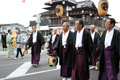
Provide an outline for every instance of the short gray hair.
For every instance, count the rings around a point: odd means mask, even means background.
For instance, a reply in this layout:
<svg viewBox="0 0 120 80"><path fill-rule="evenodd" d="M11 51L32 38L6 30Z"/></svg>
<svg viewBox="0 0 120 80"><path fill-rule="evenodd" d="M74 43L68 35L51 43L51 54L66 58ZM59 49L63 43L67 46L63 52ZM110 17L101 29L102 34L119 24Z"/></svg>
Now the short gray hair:
<svg viewBox="0 0 120 80"><path fill-rule="evenodd" d="M71 25L67 22L62 23L65 24L69 27Z"/></svg>
<svg viewBox="0 0 120 80"><path fill-rule="evenodd" d="M91 25L89 26L95 28L95 25Z"/></svg>

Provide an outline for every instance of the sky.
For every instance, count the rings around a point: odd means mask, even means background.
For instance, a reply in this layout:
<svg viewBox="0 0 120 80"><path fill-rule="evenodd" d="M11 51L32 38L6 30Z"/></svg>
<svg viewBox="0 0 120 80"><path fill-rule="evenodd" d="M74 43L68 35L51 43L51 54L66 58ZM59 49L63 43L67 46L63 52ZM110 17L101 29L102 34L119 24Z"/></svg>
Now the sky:
<svg viewBox="0 0 120 80"><path fill-rule="evenodd" d="M36 20L35 16L34 18L33 15L43 12L47 11L42 8L44 8L47 6L43 4L51 0L26 0L24 4L22 1L23 0L0 0L0 24L16 23L19 23L27 27L28 25L29 27L29 21L34 20ZM109 4L109 8L108 13L109 14L113 15L111 17L115 18L117 22L120 22L120 0L108 0ZM101 0L92 0L98 8L98 2ZM82 0L76 0L77 2L80 1L84 1Z"/></svg>

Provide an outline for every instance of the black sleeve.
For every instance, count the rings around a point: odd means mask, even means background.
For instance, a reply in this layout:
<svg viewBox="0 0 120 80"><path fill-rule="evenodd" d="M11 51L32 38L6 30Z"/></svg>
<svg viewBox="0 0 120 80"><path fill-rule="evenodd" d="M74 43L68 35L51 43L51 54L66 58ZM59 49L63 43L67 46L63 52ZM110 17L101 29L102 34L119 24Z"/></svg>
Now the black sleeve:
<svg viewBox="0 0 120 80"><path fill-rule="evenodd" d="M100 57L100 55L102 47L103 38L105 34L105 31L104 31L101 38L100 37L100 41L98 47L98 51L97 52Z"/></svg>
<svg viewBox="0 0 120 80"><path fill-rule="evenodd" d="M51 35L49 43L49 47L50 47L52 39L52 35Z"/></svg>
<svg viewBox="0 0 120 80"><path fill-rule="evenodd" d="M88 57L90 57L92 53L92 49L93 45L92 44L92 39L90 33L88 31L88 37L89 41L88 39L89 51L88 49L89 53L88 51Z"/></svg>
<svg viewBox="0 0 120 80"><path fill-rule="evenodd" d="M59 38L56 43L54 47L54 50L57 50L58 53L58 50L60 38Z"/></svg>
<svg viewBox="0 0 120 80"><path fill-rule="evenodd" d="M99 46L101 38L100 37L99 33L97 33L97 48Z"/></svg>
<svg viewBox="0 0 120 80"><path fill-rule="evenodd" d="M58 57L60 57L59 50L60 40L60 36L56 42L55 46L54 47L54 52L56 49Z"/></svg>
<svg viewBox="0 0 120 80"><path fill-rule="evenodd" d="M41 46L45 44L45 40L42 34L40 32L40 37L41 41L40 39L41 43Z"/></svg>
<svg viewBox="0 0 120 80"><path fill-rule="evenodd" d="M120 33L119 31L118 38L118 42L119 46L118 44L118 49L119 53L118 51L119 58L120 60Z"/></svg>
<svg viewBox="0 0 120 80"><path fill-rule="evenodd" d="M1 41L3 41L3 35L1 35Z"/></svg>

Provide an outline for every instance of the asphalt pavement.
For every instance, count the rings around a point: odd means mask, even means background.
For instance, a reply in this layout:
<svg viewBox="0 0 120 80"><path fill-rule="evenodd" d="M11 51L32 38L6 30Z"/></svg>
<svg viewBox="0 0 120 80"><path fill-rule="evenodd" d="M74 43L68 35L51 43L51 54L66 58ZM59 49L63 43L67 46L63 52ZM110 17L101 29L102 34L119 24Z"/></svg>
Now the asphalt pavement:
<svg viewBox="0 0 120 80"><path fill-rule="evenodd" d="M14 53L11 53L11 58L10 60L6 60L5 57L7 52L6 51L2 51L2 48L0 43L0 80L62 80L62 78L60 76L60 69L57 67L50 67L48 64L48 55L44 52L41 53L40 65L36 68L32 66L31 65L31 57L30 50L28 54L24 56L24 59L20 59L14 60L13 59L15 56L15 52L16 54L15 50ZM98 74L99 74L98 70L90 70L90 80L98 80L97 77L98 79ZM118 76L119 79L117 80L120 80L120 73ZM20 57L20 55L18 56Z"/></svg>

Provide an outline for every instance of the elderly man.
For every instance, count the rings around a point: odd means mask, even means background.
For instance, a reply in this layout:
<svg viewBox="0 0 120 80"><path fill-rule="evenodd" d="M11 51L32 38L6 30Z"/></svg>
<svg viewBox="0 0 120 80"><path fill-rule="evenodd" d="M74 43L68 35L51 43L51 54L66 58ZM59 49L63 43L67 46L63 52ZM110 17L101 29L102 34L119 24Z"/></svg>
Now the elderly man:
<svg viewBox="0 0 120 80"><path fill-rule="evenodd" d="M72 80L89 80L89 59L92 52L92 41L90 33L84 28L84 22L81 20L77 20L75 23L75 27L77 31L74 33L73 38L73 44L74 42L73 51L73 65L72 76Z"/></svg>
<svg viewBox="0 0 120 80"><path fill-rule="evenodd" d="M49 44L50 50L49 55L55 54L53 52L55 51L53 49L59 37L59 35L57 33L57 29L54 29L53 31L53 35L51 36Z"/></svg>
<svg viewBox="0 0 120 80"><path fill-rule="evenodd" d="M63 29L63 34L62 32L54 48L55 51L58 55L60 59L61 71L61 77L63 77L63 79L61 80L71 80L72 66L72 54L73 50L72 52L73 48L73 34L70 30L69 32L69 23L68 22L64 22L62 27Z"/></svg>
<svg viewBox="0 0 120 80"><path fill-rule="evenodd" d="M119 31L115 30L114 27L116 22L114 18L108 18L105 25L106 25L107 30L105 30L102 36L100 46L100 66L99 70L100 72L98 80L118 80L117 76L119 72L119 62L120 46L120 35Z"/></svg>
<svg viewBox="0 0 120 80"><path fill-rule="evenodd" d="M91 57L91 61L92 67L91 65L90 69L97 69L96 64L96 60L99 56L99 54L97 52L98 45L100 44L100 38L99 33L95 32L95 25L91 25L90 27L90 31L92 39L92 46L93 44L92 52L93 50Z"/></svg>
<svg viewBox="0 0 120 80"><path fill-rule="evenodd" d="M29 39L27 43L27 48L26 49L30 48L31 46L31 56L32 54L31 64L36 67L38 66L40 59L41 48L44 49L44 45L45 41L41 33L38 32L36 28L36 25L32 25L32 30L33 30L32 34L31 34Z"/></svg>

